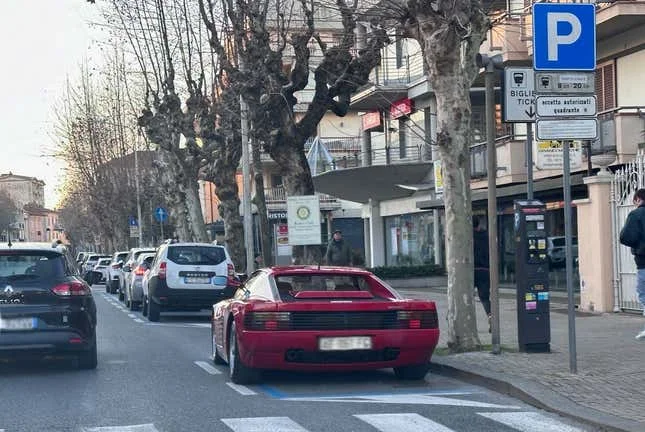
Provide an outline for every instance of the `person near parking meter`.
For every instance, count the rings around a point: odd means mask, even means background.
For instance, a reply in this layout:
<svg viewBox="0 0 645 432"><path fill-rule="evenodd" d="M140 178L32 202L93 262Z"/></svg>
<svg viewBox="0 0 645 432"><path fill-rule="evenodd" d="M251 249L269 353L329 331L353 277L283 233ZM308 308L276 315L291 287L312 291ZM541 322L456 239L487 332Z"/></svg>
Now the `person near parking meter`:
<svg viewBox="0 0 645 432"><path fill-rule="evenodd" d="M345 242L342 236L342 232L339 230L334 230L333 236L328 245L325 258L328 265L339 266L351 266L351 250L349 244Z"/></svg>
<svg viewBox="0 0 645 432"><path fill-rule="evenodd" d="M479 217L475 215L472 220L473 222L473 245L474 267L474 284L477 290L478 296L483 307L488 317L489 325L489 332L491 332L491 325L490 327L491 317L490 289L489 260L489 245L488 234L481 225Z"/></svg>
<svg viewBox="0 0 645 432"><path fill-rule="evenodd" d="M630 247L634 258L637 269L637 284L636 289L639 301L645 309L645 189L639 189L634 193L633 202L638 208L630 212L620 234L619 241L624 245ZM636 335L637 340L645 338L645 328Z"/></svg>

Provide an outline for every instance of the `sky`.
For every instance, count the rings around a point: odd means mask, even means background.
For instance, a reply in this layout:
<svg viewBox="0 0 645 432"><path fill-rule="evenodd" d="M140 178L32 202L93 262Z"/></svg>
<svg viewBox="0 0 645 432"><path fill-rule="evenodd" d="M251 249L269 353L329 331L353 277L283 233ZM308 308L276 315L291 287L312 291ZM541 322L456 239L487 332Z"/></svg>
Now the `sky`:
<svg viewBox="0 0 645 432"><path fill-rule="evenodd" d="M57 190L62 179L63 165L51 157L55 144L53 132L56 106L62 101L68 75L72 80L84 60L92 61L91 57L97 34L90 26L90 22L98 20L99 14L96 7L83 0L1 0L0 5L0 46L3 60L0 69L0 96L0 173L11 173L34 177L45 181L45 201L49 208L54 208L58 200Z"/></svg>

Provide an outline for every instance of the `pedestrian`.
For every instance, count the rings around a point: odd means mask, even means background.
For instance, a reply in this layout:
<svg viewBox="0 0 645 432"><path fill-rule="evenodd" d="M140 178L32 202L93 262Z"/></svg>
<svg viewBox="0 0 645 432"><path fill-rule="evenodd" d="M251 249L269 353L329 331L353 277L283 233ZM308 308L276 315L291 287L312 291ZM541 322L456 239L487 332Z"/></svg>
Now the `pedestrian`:
<svg viewBox="0 0 645 432"><path fill-rule="evenodd" d="M335 230L326 250L325 258L328 265L341 266L351 266L351 250L349 244L346 243L342 236L341 230Z"/></svg>
<svg viewBox="0 0 645 432"><path fill-rule="evenodd" d="M620 233L620 243L631 248L637 269L637 281L636 290L640 304L645 308L645 189L640 188L636 191L633 198L633 203L638 207L630 212L624 225ZM636 335L637 340L645 338L645 328Z"/></svg>
<svg viewBox="0 0 645 432"><path fill-rule="evenodd" d="M488 234L481 225L479 217L475 215L472 219L473 225L473 246L474 268L474 284L477 290L478 296L488 318L489 330L489 334L491 331L491 315L490 292L490 278L489 255L489 247Z"/></svg>
<svg viewBox="0 0 645 432"><path fill-rule="evenodd" d="M254 256L254 265L255 269L253 270L257 270L264 267L263 257L261 253L256 253Z"/></svg>

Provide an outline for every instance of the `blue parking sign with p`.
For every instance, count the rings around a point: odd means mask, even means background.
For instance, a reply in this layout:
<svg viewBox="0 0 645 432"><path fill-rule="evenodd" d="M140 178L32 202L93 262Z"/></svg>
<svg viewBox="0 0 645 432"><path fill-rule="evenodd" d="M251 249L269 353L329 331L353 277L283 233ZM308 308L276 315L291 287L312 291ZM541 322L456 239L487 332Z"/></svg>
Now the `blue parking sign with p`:
<svg viewBox="0 0 645 432"><path fill-rule="evenodd" d="M546 70L593 71L596 67L596 37L595 8L594 4L584 3L534 3L533 8L533 28L534 70Z"/></svg>

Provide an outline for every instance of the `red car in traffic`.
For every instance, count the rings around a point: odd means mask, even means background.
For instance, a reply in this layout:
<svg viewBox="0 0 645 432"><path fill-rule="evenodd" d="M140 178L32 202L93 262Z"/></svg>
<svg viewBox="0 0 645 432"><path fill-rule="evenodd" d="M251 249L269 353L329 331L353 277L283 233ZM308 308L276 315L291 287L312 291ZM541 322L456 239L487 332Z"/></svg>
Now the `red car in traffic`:
<svg viewBox="0 0 645 432"><path fill-rule="evenodd" d="M237 290L233 298L221 301L213 306L211 330L212 336L212 359L217 364L229 363L231 381L240 384L258 381L262 369L320 371L339 371L392 368L399 379L423 379L427 373L431 357L440 337L435 303L431 301L405 299L385 283L368 271L345 267L285 266L258 270Z"/></svg>

